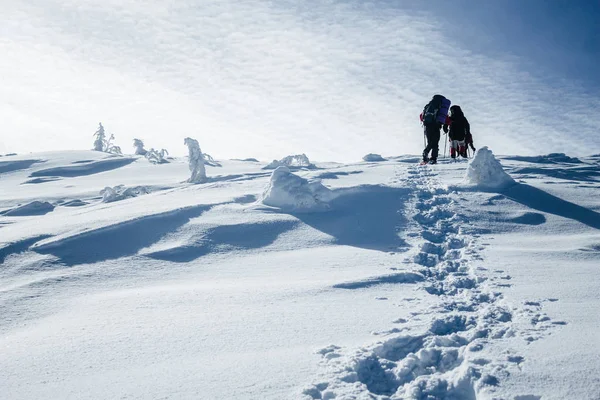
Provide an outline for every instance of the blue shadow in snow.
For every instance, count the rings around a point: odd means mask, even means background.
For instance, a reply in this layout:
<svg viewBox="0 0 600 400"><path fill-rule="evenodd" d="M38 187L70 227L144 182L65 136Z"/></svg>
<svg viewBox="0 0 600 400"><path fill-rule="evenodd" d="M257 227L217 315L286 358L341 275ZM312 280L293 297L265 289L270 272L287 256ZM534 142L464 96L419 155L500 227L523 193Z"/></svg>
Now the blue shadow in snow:
<svg viewBox="0 0 600 400"><path fill-rule="evenodd" d="M503 157L503 159L533 163L546 164L571 163L569 164L581 164L582 162L578 158L570 157L563 153L552 153L547 155L533 156L507 156Z"/></svg>
<svg viewBox="0 0 600 400"><path fill-rule="evenodd" d="M533 168L529 167L517 168L510 170L511 175L518 174L528 175L532 174L543 175L553 178L574 181L595 182L599 182L600 172L597 166L584 167L567 169L556 169L555 167L541 168Z"/></svg>
<svg viewBox="0 0 600 400"><path fill-rule="evenodd" d="M316 229L333 237L336 244L345 245L381 251L399 251L408 249L408 245L398 234L406 224L407 220L400 211L403 207L410 193L409 189L375 185L373 186L363 186L351 189L330 202L332 210L327 212L317 213L297 213L293 215L304 223Z"/></svg>
<svg viewBox="0 0 600 400"><path fill-rule="evenodd" d="M155 243L167 234L176 230L215 205L201 205L149 216L86 232L71 237L34 248L36 252L43 254L50 254L56 256L67 266L97 262L135 255L138 251Z"/></svg>
<svg viewBox="0 0 600 400"><path fill-rule="evenodd" d="M196 243L147 254L150 258L180 263L189 262L208 254L228 251L257 249L265 247L273 243L281 234L293 229L300 222L289 220L287 221L281 221L252 224L246 224L224 225L215 227L206 231L202 239Z"/></svg>
<svg viewBox="0 0 600 400"><path fill-rule="evenodd" d="M589 209L564 200L550 194L544 191L526 184L519 183L502 191L501 194L514 201L536 210L575 220L581 223L596 229L600 229L600 214Z"/></svg>
<svg viewBox="0 0 600 400"><path fill-rule="evenodd" d="M136 160L135 158L115 157L84 164L80 164L61 167L52 168L36 171L30 174L30 177L74 177L91 175L116 169L128 165Z"/></svg>
<svg viewBox="0 0 600 400"><path fill-rule="evenodd" d="M40 241L52 236L50 235L42 235L38 236L11 243L4 247L0 249L0 264L4 263L5 259L10 255L20 253L28 250L30 246Z"/></svg>
<svg viewBox="0 0 600 400"><path fill-rule="evenodd" d="M4 161L0 162L0 173L5 173L12 172L28 168L37 163L43 162L40 160L21 160L17 161Z"/></svg>

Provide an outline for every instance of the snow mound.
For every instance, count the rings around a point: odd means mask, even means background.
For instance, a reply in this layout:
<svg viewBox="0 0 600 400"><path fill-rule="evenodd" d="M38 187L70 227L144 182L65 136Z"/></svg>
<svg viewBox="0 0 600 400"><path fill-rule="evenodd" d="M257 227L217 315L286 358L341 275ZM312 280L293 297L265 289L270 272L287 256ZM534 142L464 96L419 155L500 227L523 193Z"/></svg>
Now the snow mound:
<svg viewBox="0 0 600 400"><path fill-rule="evenodd" d="M275 169L281 166L296 168L315 168L315 165L311 163L308 157L304 153L299 155L291 155L284 158L280 160L274 160L269 164L262 169Z"/></svg>
<svg viewBox="0 0 600 400"><path fill-rule="evenodd" d="M511 185L516 182L504 171L502 166L499 161L495 158L491 150L486 147L482 147L477 150L473 159L469 162L464 181L468 184L488 189L500 189Z"/></svg>
<svg viewBox="0 0 600 400"><path fill-rule="evenodd" d="M79 199L76 199L72 200L62 203L61 206L66 207L79 207L87 205L88 203L83 201Z"/></svg>
<svg viewBox="0 0 600 400"><path fill-rule="evenodd" d="M140 186L125 188L124 185L119 185L114 187L106 187L99 192L103 197L101 202L108 203L123 200L129 198L136 197L141 195L150 193L151 191L148 187L144 186Z"/></svg>
<svg viewBox="0 0 600 400"><path fill-rule="evenodd" d="M4 212L4 216L34 216L43 215L53 211L55 207L49 202L34 201L18 207Z"/></svg>
<svg viewBox="0 0 600 400"><path fill-rule="evenodd" d="M388 161L380 155L378 154L370 153L361 158L366 162L377 162Z"/></svg>
<svg viewBox="0 0 600 400"><path fill-rule="evenodd" d="M266 205L280 208L286 211L297 211L301 212L320 211L324 211L329 209L329 201L333 198L332 191L323 185L318 180L314 181L309 181L290 172L289 168L284 166L280 166L273 171L269 184L263 194L262 202Z"/></svg>

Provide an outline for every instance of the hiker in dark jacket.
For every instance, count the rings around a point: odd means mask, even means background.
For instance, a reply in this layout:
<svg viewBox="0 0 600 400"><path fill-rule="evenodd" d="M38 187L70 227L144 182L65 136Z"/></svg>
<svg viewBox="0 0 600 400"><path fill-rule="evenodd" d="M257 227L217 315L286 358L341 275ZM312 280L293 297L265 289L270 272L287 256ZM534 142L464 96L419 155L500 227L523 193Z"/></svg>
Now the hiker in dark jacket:
<svg viewBox="0 0 600 400"><path fill-rule="evenodd" d="M459 155L462 157L467 158L466 145L466 140L467 136L471 136L470 131L470 125L463 113L461 108L457 105L450 106L450 114L443 127L444 132L448 133L450 144L451 142L450 150L450 154L453 159Z"/></svg>
<svg viewBox="0 0 600 400"><path fill-rule="evenodd" d="M440 130L446 118L450 101L441 95L434 95L432 99L425 107L420 116L420 119L423 125L427 143L422 155L423 159L422 163L427 163L436 164L439 151ZM431 157L428 156L431 151Z"/></svg>

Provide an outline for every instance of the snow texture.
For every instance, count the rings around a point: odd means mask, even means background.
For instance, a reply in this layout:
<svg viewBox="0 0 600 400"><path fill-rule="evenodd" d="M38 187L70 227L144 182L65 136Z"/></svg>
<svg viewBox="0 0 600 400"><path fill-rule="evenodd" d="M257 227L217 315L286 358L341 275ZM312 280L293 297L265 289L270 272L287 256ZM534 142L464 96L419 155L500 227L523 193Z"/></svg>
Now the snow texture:
<svg viewBox="0 0 600 400"><path fill-rule="evenodd" d="M505 188L515 183L515 181L504 170L501 164L494 156L491 150L484 146L477 150L472 160L470 160L465 177L465 183L490 190L496 190Z"/></svg>
<svg viewBox="0 0 600 400"><path fill-rule="evenodd" d="M330 207L328 203L333 197L331 190L322 185L319 180L309 181L299 176L294 174L286 166L280 166L275 169L271 175L270 181L263 194L262 202L266 205L279 208L285 211L292 212L300 212L323 211L328 210Z"/></svg>

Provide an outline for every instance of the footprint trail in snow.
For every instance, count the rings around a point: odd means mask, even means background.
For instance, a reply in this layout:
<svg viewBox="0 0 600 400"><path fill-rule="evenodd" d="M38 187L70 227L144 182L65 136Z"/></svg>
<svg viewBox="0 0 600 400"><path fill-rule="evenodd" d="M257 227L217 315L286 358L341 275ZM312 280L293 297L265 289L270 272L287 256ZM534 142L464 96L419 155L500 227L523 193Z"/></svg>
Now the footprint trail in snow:
<svg viewBox="0 0 600 400"><path fill-rule="evenodd" d="M496 341L524 340L534 341L553 325L542 312L540 302L529 302L517 308L505 300L500 290L509 285L510 277L500 271L489 271L476 265L481 258L478 236L465 229L466 218L461 215L456 196L440 183L433 167L409 167L409 177L402 183L413 190L414 200L404 212L412 216L413 228L405 234L414 249L404 263L412 269L394 276L410 276L412 279L372 279L373 282L413 284L427 296L436 296L439 301L426 301L428 310L410 313L417 322L391 315L395 324L402 324L402 329L395 328L379 334L380 341L354 351L333 345L320 350L324 371L318 383L305 389L302 396L307 399L459 399L498 398L495 393L503 378L509 375L512 368L519 368L525 358L507 349L500 357L488 349ZM521 321L528 318L531 322L528 329L516 329L515 319ZM416 305L408 303L404 307L413 309ZM335 286L342 289L352 284L348 284ZM430 318L424 325L420 318Z"/></svg>

